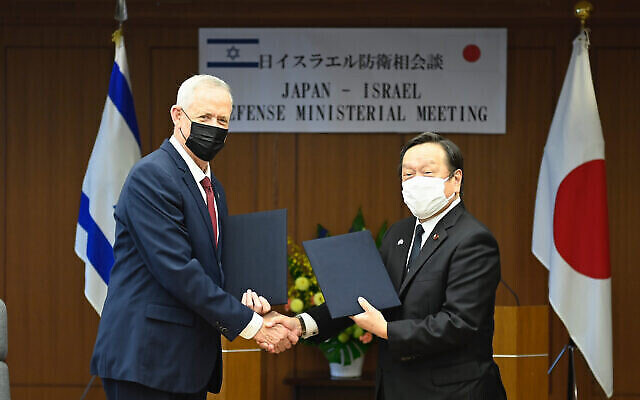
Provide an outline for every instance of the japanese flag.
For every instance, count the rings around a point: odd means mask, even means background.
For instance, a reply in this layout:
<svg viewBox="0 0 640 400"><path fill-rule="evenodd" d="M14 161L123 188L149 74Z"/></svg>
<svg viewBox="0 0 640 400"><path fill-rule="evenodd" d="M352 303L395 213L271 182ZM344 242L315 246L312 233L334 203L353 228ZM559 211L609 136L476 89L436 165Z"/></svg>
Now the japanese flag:
<svg viewBox="0 0 640 400"><path fill-rule="evenodd" d="M609 256L609 238L604 151L604 143L592 80L588 55L588 37L584 31L574 41L571 59L555 112L544 151L538 183L533 231L532 252L549 271L549 301L584 356L595 377L609 398L613 392L611 289L611 270Z"/></svg>

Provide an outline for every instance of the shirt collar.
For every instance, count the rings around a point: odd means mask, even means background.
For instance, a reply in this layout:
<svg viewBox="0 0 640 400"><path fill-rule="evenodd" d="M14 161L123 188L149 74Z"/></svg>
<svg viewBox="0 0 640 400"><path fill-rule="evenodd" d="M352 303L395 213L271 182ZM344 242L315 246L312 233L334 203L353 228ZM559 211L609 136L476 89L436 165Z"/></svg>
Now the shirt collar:
<svg viewBox="0 0 640 400"><path fill-rule="evenodd" d="M179 153L186 163L195 181L199 183L206 177L211 178L210 164L207 162L207 168L206 172L203 172L189 155L183 147L173 135L169 138L169 141Z"/></svg>
<svg viewBox="0 0 640 400"><path fill-rule="evenodd" d="M424 230L424 233L429 234L431 233L439 221L447 214L457 205L461 202L461 198L458 196L444 211L435 217L427 220L425 222L421 223ZM415 227L420 223L417 217L414 228L415 233Z"/></svg>

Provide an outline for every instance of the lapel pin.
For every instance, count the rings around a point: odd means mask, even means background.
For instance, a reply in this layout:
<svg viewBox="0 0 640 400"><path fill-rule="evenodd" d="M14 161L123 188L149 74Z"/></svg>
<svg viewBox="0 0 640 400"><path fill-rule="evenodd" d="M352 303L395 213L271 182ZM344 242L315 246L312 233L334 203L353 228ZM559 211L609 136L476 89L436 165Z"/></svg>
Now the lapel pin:
<svg viewBox="0 0 640 400"><path fill-rule="evenodd" d="M399 239L397 243L397 245L401 245L404 244L404 240L403 239Z"/></svg>
<svg viewBox="0 0 640 400"><path fill-rule="evenodd" d="M439 237L438 233L434 233L433 238L433 240L438 240L439 238Z"/></svg>

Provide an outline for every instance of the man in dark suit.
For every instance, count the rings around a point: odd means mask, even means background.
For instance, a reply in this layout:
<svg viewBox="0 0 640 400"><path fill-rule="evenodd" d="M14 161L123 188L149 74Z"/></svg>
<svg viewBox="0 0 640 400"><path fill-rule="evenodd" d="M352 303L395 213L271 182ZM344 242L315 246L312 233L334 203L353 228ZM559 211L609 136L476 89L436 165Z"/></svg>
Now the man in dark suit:
<svg viewBox="0 0 640 400"><path fill-rule="evenodd" d="M495 400L506 399L498 368L492 357L493 319L496 289L500 279L500 266L498 246L491 232L468 212L461 201L463 159L460 150L453 142L433 133L424 133L409 141L402 150L400 168L404 200L414 216L395 223L385 235L380 250L385 266L402 302L402 306L380 313L364 299L358 299L365 312L352 317L332 320L325 304L293 318L278 317L278 321L296 330L304 337L314 336L313 340L323 340L334 335L354 321L361 327L378 336L380 344L376 384L376 398L390 400L428 399L433 400Z"/></svg>
<svg viewBox="0 0 640 400"><path fill-rule="evenodd" d="M186 80L179 89L176 104L170 110L175 129L171 138L133 167L124 185L114 214L116 222L115 258L91 364L91 373L101 376L108 399L205 399L207 391L219 392L222 380L221 333L230 340L240 336L258 341L271 351L281 351L291 346L287 328L267 324L262 317L223 290L224 278L221 262L221 253L224 242L224 217L228 214L224 188L211 172L210 163L224 145L233 101L229 88L222 80L208 75L197 75Z"/></svg>

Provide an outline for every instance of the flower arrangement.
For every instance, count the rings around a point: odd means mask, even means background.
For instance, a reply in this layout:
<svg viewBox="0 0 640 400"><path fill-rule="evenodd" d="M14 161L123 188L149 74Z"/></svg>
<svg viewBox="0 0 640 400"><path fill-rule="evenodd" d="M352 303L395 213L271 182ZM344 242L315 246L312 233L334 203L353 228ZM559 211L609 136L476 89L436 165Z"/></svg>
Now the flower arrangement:
<svg viewBox="0 0 640 400"><path fill-rule="evenodd" d="M291 284L288 290L288 303L285 307L286 310L297 314L303 312L313 306L323 304L325 300L312 269L309 260L301 246L295 243L292 239L288 237L288 267L291 280ZM373 338L372 334L353 324L345 329L336 336L316 345L322 352L327 360L331 363L337 363L345 365L351 365L352 361L364 355L368 349ZM361 209L360 209L353 221L349 232L365 230L365 224ZM376 237L376 243L379 248L383 236L387 229L387 224L385 220ZM317 230L318 238L330 236L328 230L318 223Z"/></svg>

